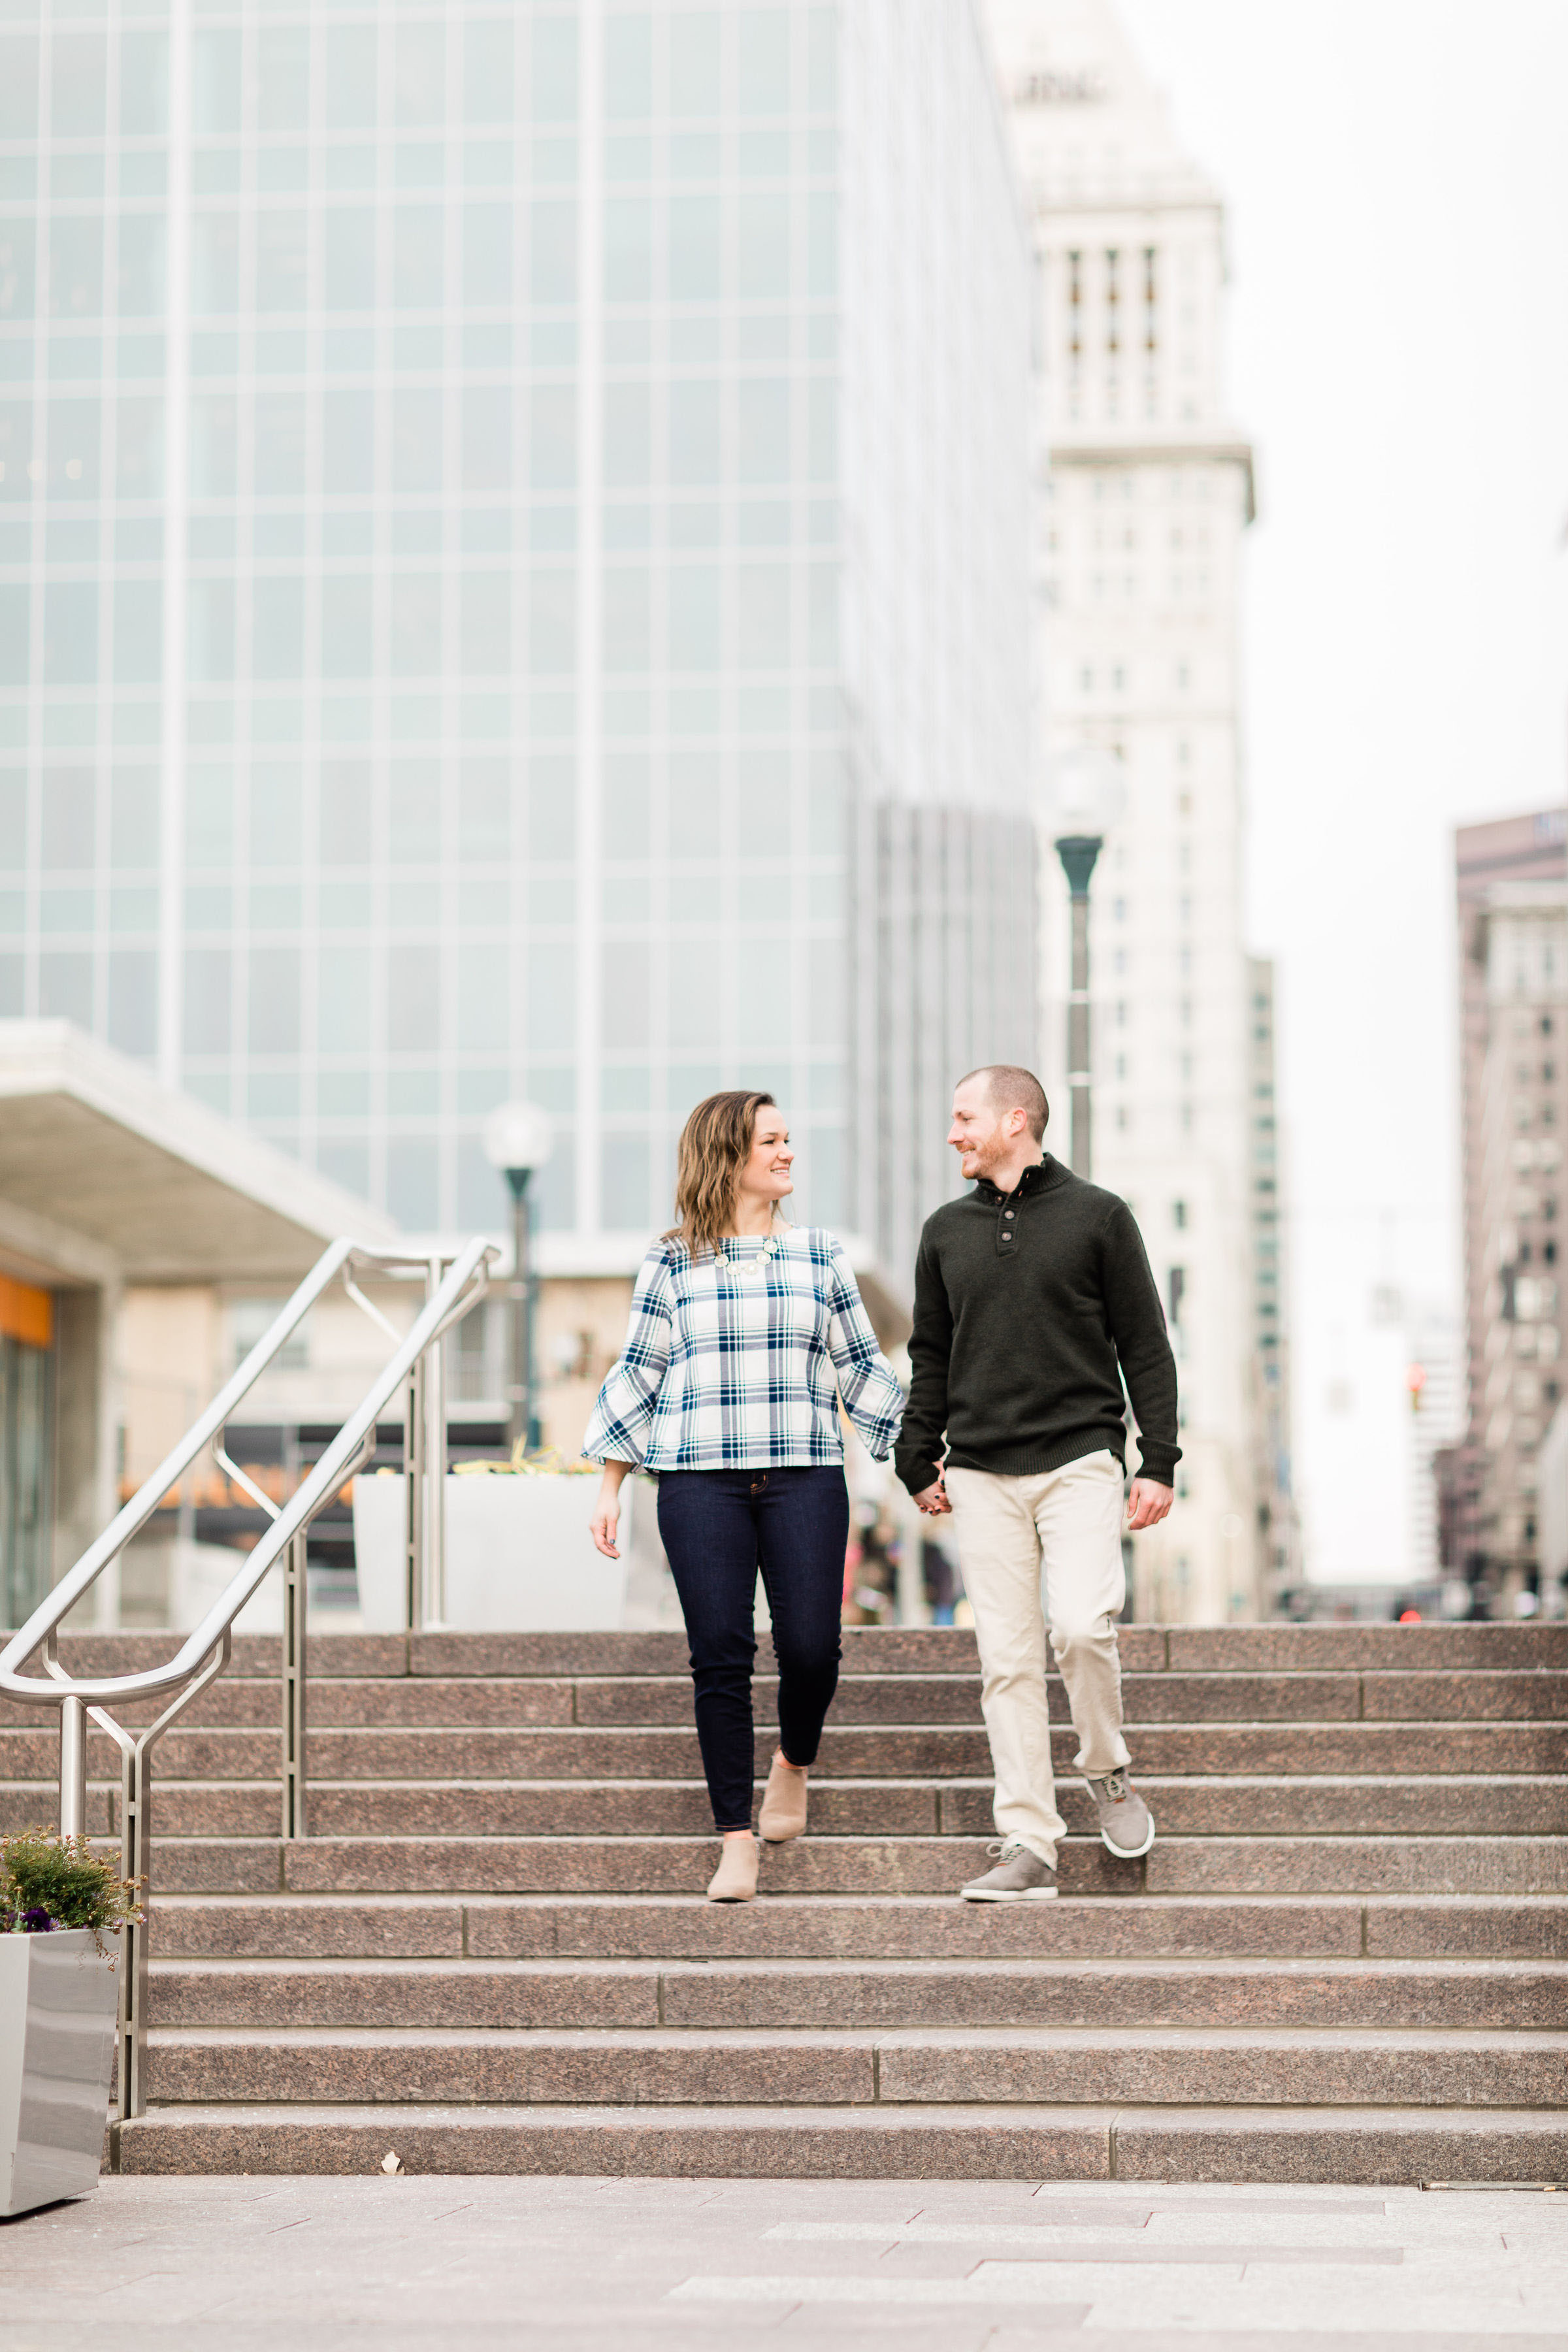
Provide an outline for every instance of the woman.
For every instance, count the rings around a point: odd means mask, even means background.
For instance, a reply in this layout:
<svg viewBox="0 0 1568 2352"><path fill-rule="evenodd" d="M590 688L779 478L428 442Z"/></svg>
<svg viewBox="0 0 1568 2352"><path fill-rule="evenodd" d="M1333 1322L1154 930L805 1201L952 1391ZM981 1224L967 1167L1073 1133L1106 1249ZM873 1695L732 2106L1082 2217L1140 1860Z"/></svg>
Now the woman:
<svg viewBox="0 0 1568 2352"><path fill-rule="evenodd" d="M756 1895L759 1853L751 1827L754 1754L751 1690L756 1572L761 1566L778 1665L780 1737L758 1821L763 1839L777 1843L805 1832L807 1779L838 1675L840 1612L848 1514L837 1397L876 1457L886 1459L901 1421L903 1395L871 1332L851 1270L831 1233L784 1223L778 1205L793 1192L788 1128L769 1093L735 1091L710 1096L691 1112L680 1139L676 1196L678 1224L649 1249L636 1286L626 1349L603 1384L584 1447L605 1466L591 1529L600 1552L616 1559L619 1486L638 1464L659 1476L658 1524L688 1629L700 1748L722 1852L708 1899L745 1902Z"/></svg>

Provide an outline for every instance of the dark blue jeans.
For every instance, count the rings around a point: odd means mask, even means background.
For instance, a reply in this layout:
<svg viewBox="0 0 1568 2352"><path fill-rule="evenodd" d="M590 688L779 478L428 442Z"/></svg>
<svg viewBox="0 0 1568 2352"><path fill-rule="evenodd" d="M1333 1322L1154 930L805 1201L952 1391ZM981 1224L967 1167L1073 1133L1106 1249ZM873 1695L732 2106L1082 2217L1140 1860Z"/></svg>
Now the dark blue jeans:
<svg viewBox="0 0 1568 2352"><path fill-rule="evenodd" d="M783 1753L791 1764L815 1762L824 1719L837 1684L848 1500L842 1467L833 1465L663 1473L658 1480L658 1525L685 1618L694 1685L697 1731L716 1826L721 1832L751 1827L755 1768L751 1681L756 1645L753 1628L756 1577L760 1568L769 1605L779 1675L778 1716Z"/></svg>

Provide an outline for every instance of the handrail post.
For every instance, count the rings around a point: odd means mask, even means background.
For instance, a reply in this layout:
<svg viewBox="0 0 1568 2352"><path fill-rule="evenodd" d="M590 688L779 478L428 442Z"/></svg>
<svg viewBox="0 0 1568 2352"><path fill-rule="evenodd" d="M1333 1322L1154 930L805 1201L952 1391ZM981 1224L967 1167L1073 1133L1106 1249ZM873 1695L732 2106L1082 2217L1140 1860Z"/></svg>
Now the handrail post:
<svg viewBox="0 0 1568 2352"><path fill-rule="evenodd" d="M79 1697L67 1696L60 1703L58 1822L60 1837L81 1837L87 1832L87 1704Z"/></svg>
<svg viewBox="0 0 1568 2352"><path fill-rule="evenodd" d="M144 1914L150 1859L151 1751L140 1740L129 1739L123 1748L121 1781L121 1876L139 1884L144 1915L140 1922L127 1924L121 1930L120 2010L118 2026L118 2121L124 2122L144 2114L146 2102L144 2074L150 1920Z"/></svg>
<svg viewBox="0 0 1568 2352"><path fill-rule="evenodd" d="M447 1461L444 1336L437 1336L425 1351L423 1393L424 1441L422 1451L423 1495L422 1549L419 1591L419 1624L422 1629L444 1623L446 1615L446 1479ZM445 1273L442 1259L433 1256L427 1265L426 1302L436 1299Z"/></svg>
<svg viewBox="0 0 1568 2352"><path fill-rule="evenodd" d="M283 1580L281 1836L285 1840L304 1839L307 1834L307 1697L306 1656L308 1620L308 1538L303 1530L291 1539L287 1551Z"/></svg>
<svg viewBox="0 0 1568 2352"><path fill-rule="evenodd" d="M421 1630L426 1526L424 1504L426 1448L427 1433L425 1397L428 1359L422 1354L412 1366L405 1395L405 1623L410 1633Z"/></svg>

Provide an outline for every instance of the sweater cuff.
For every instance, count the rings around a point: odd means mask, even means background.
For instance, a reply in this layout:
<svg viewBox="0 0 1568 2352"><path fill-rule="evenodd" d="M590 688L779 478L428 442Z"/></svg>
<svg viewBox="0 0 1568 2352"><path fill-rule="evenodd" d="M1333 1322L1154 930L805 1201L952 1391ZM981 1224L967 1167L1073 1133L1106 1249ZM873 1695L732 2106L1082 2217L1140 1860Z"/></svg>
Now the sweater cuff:
<svg viewBox="0 0 1568 2352"><path fill-rule="evenodd" d="M1179 1446L1163 1444L1139 1435L1140 1467L1137 1475L1156 1484L1173 1489L1175 1482L1175 1465L1181 1452Z"/></svg>
<svg viewBox="0 0 1568 2352"><path fill-rule="evenodd" d="M934 1459L911 1459L895 1454L895 1473L911 1496L918 1495L935 1483L941 1475L942 1465Z"/></svg>

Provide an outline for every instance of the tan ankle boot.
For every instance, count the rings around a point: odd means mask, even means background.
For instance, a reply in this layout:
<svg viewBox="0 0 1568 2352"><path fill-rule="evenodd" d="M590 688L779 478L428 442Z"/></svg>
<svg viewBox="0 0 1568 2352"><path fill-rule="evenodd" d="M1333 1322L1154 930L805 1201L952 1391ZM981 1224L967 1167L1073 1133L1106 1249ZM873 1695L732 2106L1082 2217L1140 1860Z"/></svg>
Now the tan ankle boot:
<svg viewBox="0 0 1568 2352"><path fill-rule="evenodd" d="M759 1816L760 1836L769 1843L784 1843L805 1834L807 1823L807 1775L805 1770L789 1768L780 1753L775 1752Z"/></svg>
<svg viewBox="0 0 1568 2352"><path fill-rule="evenodd" d="M753 1900L758 1887L759 1851L755 1839L725 1836L722 1841L720 1864L707 1888L707 1899L713 1902L744 1902Z"/></svg>

